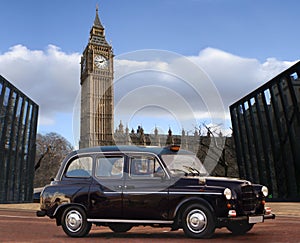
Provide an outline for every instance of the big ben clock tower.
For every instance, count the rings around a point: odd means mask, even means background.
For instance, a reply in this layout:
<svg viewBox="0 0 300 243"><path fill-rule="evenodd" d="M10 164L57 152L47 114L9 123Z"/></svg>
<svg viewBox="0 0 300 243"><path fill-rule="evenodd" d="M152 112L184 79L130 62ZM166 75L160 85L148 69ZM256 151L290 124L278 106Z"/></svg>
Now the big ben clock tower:
<svg viewBox="0 0 300 243"><path fill-rule="evenodd" d="M104 28L101 23L98 14L98 6L97 8L94 23L91 29L90 34L89 41L83 53L81 60L81 114L80 137L79 147L81 148L114 144L113 143L113 101L114 97L113 92L113 54L112 47L107 42L105 38Z"/></svg>

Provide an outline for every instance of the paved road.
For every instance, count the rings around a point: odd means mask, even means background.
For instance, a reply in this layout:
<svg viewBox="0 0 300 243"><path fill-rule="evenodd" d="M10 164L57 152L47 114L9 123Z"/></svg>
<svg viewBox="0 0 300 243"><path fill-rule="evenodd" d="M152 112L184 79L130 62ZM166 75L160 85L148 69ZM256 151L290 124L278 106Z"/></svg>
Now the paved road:
<svg viewBox="0 0 300 243"><path fill-rule="evenodd" d="M72 239L66 236L60 227L56 226L55 221L48 218L37 218L34 211L28 210L0 209L0 242L88 242L98 242L100 241L113 242L184 242L188 240L190 242L200 242L199 240L187 239L184 235L183 231L178 231L170 232L169 228L135 227L128 232L123 234L117 234L112 232L106 227L93 227L90 233L86 238ZM300 242L300 216L279 216L274 220L269 220L263 223L257 225L247 234L243 236L233 236L230 232L225 229L217 229L213 238L208 240L201 240L201 242L248 242L286 242Z"/></svg>

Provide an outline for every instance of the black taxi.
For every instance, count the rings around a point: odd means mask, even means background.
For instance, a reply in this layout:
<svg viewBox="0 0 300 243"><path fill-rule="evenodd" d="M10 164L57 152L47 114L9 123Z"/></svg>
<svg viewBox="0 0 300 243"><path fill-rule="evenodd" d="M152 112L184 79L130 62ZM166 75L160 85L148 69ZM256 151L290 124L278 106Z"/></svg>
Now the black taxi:
<svg viewBox="0 0 300 243"><path fill-rule="evenodd" d="M263 222L267 219L274 219L275 215L271 213L271 209L265 206L265 199L269 193L267 187L244 180L209 176L206 170L194 153L181 149L177 146L163 147L111 146L81 149L70 153L63 161L55 179L44 188L40 196L40 210L36 212L39 217L47 216L56 219L56 224L62 227L67 235L73 237L82 237L88 234L93 224L100 226L106 226L115 232L125 232L136 226L170 227L172 230L183 229L186 236L194 238L208 238L212 236L216 228L225 227L234 234L244 234L250 230L254 224Z"/></svg>

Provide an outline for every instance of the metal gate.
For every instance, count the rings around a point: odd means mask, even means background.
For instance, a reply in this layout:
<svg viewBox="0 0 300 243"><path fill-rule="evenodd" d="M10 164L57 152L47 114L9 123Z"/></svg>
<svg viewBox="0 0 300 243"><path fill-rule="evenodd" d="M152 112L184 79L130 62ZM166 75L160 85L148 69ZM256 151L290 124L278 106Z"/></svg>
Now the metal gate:
<svg viewBox="0 0 300 243"><path fill-rule="evenodd" d="M259 183L267 185L273 198L284 199L300 199L300 115L299 111L300 103L300 61L251 93L230 106L231 119L235 144L240 177Z"/></svg>
<svg viewBox="0 0 300 243"><path fill-rule="evenodd" d="M38 106L24 94L0 75L0 161L0 203L32 202L33 192L34 166L35 156L36 136L38 113Z"/></svg>

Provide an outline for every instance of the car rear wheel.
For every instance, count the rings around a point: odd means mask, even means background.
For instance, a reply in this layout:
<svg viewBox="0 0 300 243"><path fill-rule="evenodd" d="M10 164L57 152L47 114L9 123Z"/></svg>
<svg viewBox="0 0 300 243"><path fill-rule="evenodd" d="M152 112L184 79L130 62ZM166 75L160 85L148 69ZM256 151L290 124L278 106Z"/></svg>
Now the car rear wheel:
<svg viewBox="0 0 300 243"><path fill-rule="evenodd" d="M88 222L87 221L86 213L85 212L81 207L76 206L72 206L65 209L62 215L61 221L63 230L68 236L75 237L82 237L88 234L91 228L92 224Z"/></svg>
<svg viewBox="0 0 300 243"><path fill-rule="evenodd" d="M212 213L207 207L200 204L193 204L189 206L183 211L182 218L182 226L185 233L188 237L195 238L209 238L214 234L215 228L215 221L214 217Z"/></svg>

